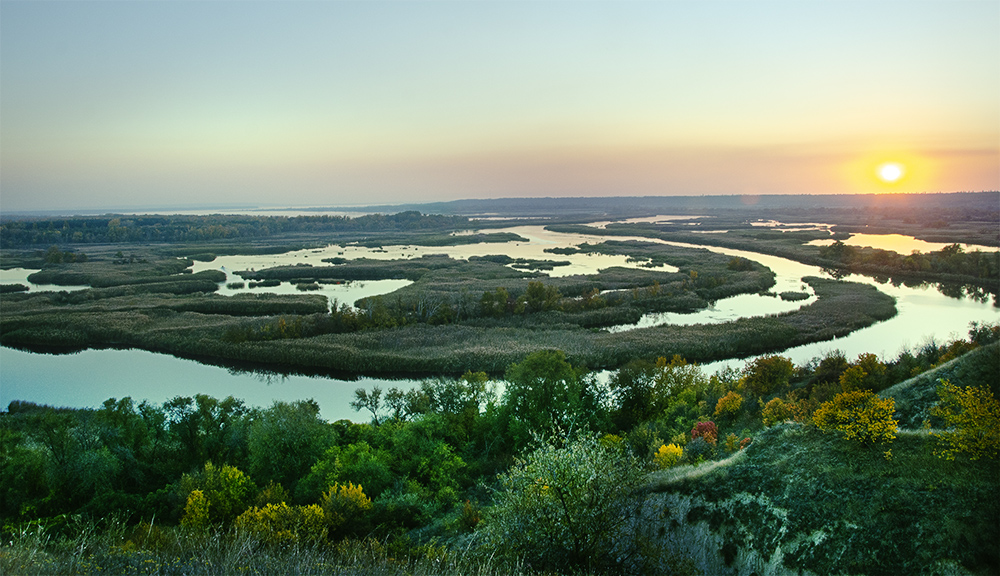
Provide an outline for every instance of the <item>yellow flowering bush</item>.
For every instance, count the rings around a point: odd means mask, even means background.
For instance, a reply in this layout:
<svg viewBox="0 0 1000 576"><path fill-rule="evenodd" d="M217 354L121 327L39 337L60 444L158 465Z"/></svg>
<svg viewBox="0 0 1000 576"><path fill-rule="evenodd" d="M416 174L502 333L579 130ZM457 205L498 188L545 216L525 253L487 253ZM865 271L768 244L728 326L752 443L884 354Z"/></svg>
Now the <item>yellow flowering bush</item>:
<svg viewBox="0 0 1000 576"><path fill-rule="evenodd" d="M187 528L200 530L208 527L209 523L209 501L201 490L192 490L187 499L184 514L181 519L181 525Z"/></svg>
<svg viewBox="0 0 1000 576"><path fill-rule="evenodd" d="M940 433L932 433L938 440L938 448L934 452L945 459L953 460L957 454L967 454L973 461L982 458L996 459L1000 453L1000 404L987 387L971 387L961 388L943 379L938 389L939 401L931 410L932 415L943 419L949 429Z"/></svg>
<svg viewBox="0 0 1000 576"><path fill-rule="evenodd" d="M305 542L313 542L325 539L327 532L325 516L322 508L316 504L305 506L290 506L283 502L278 504L268 504L263 507L252 507L235 519L234 525L239 531L253 535L262 543L274 546L285 546Z"/></svg>
<svg viewBox="0 0 1000 576"><path fill-rule="evenodd" d="M813 423L821 430L840 433L844 438L868 445L885 442L890 442L894 439L898 423L892 417L894 410L894 402L892 398L883 399L866 390L856 390L838 394L830 401L822 403L813 416Z"/></svg>
<svg viewBox="0 0 1000 576"><path fill-rule="evenodd" d="M372 508L372 500L364 494L362 487L349 482L345 484L333 484L322 496L320 506L331 534L340 532L345 533L350 532L348 522L363 524L366 513Z"/></svg>
<svg viewBox="0 0 1000 576"><path fill-rule="evenodd" d="M669 468L677 464L683 455L683 449L679 446L673 443L668 445L661 445L654 457L654 461L660 469L664 469Z"/></svg>

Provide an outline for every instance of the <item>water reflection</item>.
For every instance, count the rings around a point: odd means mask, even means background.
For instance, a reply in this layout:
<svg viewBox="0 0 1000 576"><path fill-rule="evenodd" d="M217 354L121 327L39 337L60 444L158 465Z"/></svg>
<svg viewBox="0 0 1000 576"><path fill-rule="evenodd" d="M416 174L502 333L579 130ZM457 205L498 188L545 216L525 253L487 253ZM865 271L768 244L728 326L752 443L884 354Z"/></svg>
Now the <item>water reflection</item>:
<svg viewBox="0 0 1000 576"><path fill-rule="evenodd" d="M64 286L44 284L34 284L28 281L27 277L32 274L39 271L39 269L10 268L0 270L0 284L20 284L28 287L28 292L55 291L66 291L68 292L88 289L90 286Z"/></svg>
<svg viewBox="0 0 1000 576"><path fill-rule="evenodd" d="M132 397L136 401L146 400L158 404L177 396L204 394L218 398L232 396L242 399L252 406L268 407L275 401L290 401L312 398L320 405L322 417L328 420L348 419L367 422L367 415L355 412L349 405L357 388L371 389L376 385L385 390L394 386L405 391L420 385L417 381L367 378L348 380L223 367L141 350L86 350L78 353L58 355L38 354L2 347L0 353L3 379L0 388L0 407L5 408L14 399L56 406L97 407L108 398Z"/></svg>
<svg viewBox="0 0 1000 576"><path fill-rule="evenodd" d="M870 234L858 233L852 234L849 239L841 241L846 245L860 247L869 247L897 252L906 256L914 251L927 252L939 251L943 248L954 243L930 242L899 234ZM1000 248L982 245L970 244L960 244L967 251L979 250L985 252L998 251ZM806 243L806 245L817 246L827 246L833 244L834 239L818 239Z"/></svg>

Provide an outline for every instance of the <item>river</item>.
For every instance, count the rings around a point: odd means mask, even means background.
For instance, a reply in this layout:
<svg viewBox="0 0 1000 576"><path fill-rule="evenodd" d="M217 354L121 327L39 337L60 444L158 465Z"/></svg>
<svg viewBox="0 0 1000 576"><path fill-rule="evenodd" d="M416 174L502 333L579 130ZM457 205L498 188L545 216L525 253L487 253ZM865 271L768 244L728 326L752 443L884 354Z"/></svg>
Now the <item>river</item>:
<svg viewBox="0 0 1000 576"><path fill-rule="evenodd" d="M159 403L179 395L207 394L215 397L236 396L255 406L268 406L273 402L313 398L320 406L323 417L329 420L347 419L366 421L370 415L357 413L348 406L356 388L408 389L420 384L416 381L363 378L353 382L323 377L239 372L180 358L138 350L91 350L65 355L36 354L2 347L0 351L0 407L15 399L59 406L97 407L107 398L130 396L134 399ZM865 276L850 276L848 280L870 283L897 299L898 316L838 339L796 347L782 352L799 365L833 350L842 350L850 360L867 351L887 359L931 341L939 343L966 336L971 322L1000 322L1000 311L990 303L942 295L933 286L911 287L880 284ZM611 266L639 267L622 256L575 254L566 256L543 252L548 249L602 241L600 237L549 232L541 226L519 226L501 231L519 233L527 242L440 247L398 246L381 249L332 245L323 249L304 250L269 256L226 256L195 264L195 270L220 269L227 273L227 282L241 281L235 271L301 263L323 265L321 259L330 257L391 259L443 253L459 258L503 253L513 257L567 261L571 264L555 268L549 275L589 274ZM717 323L742 317L778 313L812 303L813 299L787 303L775 297L753 294L724 299L695 314L661 314L644 317L641 325L668 323ZM774 291L808 291L800 279L804 276L826 276L820 269L781 258L751 252L711 247L713 251L758 261L775 271L778 280ZM362 297L393 292L408 281L375 281L322 286L319 293L348 304ZM709 374L725 366L742 367L745 360L735 359L704 365ZM0 282L26 277L31 271L19 270L0 273ZM257 291L296 292L295 287L286 283L273 289L253 288ZM230 294L242 291L221 285L219 293ZM31 286L32 291L50 287Z"/></svg>

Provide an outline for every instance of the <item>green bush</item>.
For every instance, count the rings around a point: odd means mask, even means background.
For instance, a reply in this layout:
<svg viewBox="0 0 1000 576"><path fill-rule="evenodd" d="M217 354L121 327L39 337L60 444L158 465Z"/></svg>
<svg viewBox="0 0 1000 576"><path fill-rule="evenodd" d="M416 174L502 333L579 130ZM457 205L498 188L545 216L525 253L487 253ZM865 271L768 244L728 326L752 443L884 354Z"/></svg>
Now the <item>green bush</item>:
<svg viewBox="0 0 1000 576"><path fill-rule="evenodd" d="M498 552L513 560L521 559L536 570L599 570L634 566L639 560L636 545L637 527L630 519L643 501L639 489L644 479L639 463L624 450L605 446L596 437L586 436L569 441L563 447L545 443L501 476L495 504L482 522L486 542Z"/></svg>

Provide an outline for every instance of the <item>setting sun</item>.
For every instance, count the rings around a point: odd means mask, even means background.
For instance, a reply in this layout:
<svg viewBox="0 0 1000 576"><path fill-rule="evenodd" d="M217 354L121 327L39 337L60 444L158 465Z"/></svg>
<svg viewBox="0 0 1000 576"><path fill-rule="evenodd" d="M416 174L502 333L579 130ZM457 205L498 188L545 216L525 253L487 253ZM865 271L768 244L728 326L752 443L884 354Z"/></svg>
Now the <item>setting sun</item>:
<svg viewBox="0 0 1000 576"><path fill-rule="evenodd" d="M892 183L897 181L904 175L904 169L899 163L886 163L879 166L878 173L879 178L885 182Z"/></svg>

